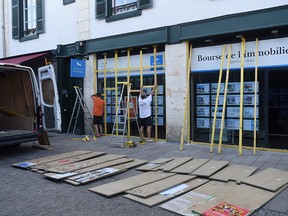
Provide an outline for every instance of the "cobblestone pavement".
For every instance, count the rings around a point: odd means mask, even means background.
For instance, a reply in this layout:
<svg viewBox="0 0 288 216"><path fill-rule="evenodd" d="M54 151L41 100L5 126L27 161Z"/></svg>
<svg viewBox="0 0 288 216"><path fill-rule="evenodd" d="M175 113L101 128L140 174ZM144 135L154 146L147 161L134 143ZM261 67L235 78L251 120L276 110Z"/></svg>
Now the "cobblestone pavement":
<svg viewBox="0 0 288 216"><path fill-rule="evenodd" d="M75 150L82 150L103 151L109 154L123 154L130 158L135 158L149 160L153 160L166 157L182 157L189 156L195 158L205 158L215 160L228 160L232 164L238 164L258 167L258 171L271 167L288 171L288 153L265 151L258 151L255 157L252 150L243 150L243 155L238 157L238 149L232 148L223 148L222 154L218 154L215 148L212 154L209 151L209 146L190 144L185 144L183 151L179 151L179 143L174 143L159 141L156 143L147 143L143 145L139 145L135 148L117 148L109 146L110 137L99 137L96 141L92 140L85 142L67 137L66 134L49 134L52 150L41 150L32 147L32 143L23 144L17 148L0 148L0 179L1 183L0 198L0 216L52 216L57 215L66 216L115 216L171 216L175 214L162 209L158 205L151 208L127 199L120 195L114 196L110 198L106 198L90 191L88 189L95 186L121 179L140 173L134 169L128 171L114 176L79 186L75 186L62 182L56 182L45 178L40 174L28 170L20 169L11 166L13 163L20 162ZM284 216L288 216L288 187L277 196L251 215Z"/></svg>

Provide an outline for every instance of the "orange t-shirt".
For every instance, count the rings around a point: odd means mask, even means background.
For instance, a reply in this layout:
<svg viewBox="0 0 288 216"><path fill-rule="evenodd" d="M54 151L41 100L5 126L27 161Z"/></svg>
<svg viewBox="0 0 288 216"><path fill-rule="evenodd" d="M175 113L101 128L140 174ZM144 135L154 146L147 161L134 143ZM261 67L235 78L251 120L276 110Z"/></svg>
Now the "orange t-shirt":
<svg viewBox="0 0 288 216"><path fill-rule="evenodd" d="M103 99L95 96L92 96L93 102L94 102L93 111L93 115L97 116L101 116L103 115L104 107L105 103Z"/></svg>

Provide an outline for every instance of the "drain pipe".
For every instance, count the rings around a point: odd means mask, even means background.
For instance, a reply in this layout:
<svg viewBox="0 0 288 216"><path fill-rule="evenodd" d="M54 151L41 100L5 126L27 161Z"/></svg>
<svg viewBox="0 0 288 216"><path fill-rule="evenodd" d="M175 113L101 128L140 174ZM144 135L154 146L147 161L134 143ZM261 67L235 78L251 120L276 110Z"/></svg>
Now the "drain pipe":
<svg viewBox="0 0 288 216"><path fill-rule="evenodd" d="M3 52L3 57L6 57L6 45L5 30L5 12L4 14L5 10L4 8L5 2L4 4L5 0L3 0L2 3L2 22L1 24L2 36Z"/></svg>

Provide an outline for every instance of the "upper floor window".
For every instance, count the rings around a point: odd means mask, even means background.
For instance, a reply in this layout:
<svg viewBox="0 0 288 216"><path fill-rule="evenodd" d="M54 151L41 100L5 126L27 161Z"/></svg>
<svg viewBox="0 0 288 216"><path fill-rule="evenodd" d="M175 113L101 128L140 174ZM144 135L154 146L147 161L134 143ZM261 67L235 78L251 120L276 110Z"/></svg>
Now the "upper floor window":
<svg viewBox="0 0 288 216"><path fill-rule="evenodd" d="M36 32L36 0L24 0L24 8L23 6L24 12L24 36L31 35L35 34Z"/></svg>
<svg viewBox="0 0 288 216"><path fill-rule="evenodd" d="M141 15L142 14L142 10L147 8L151 8L153 4L153 0L96 0L96 19L101 19L105 18L106 22L110 22L113 21Z"/></svg>
<svg viewBox="0 0 288 216"><path fill-rule="evenodd" d="M19 41L23 41L38 38L40 33L44 33L44 0L12 0L12 38L15 39L19 39Z"/></svg>

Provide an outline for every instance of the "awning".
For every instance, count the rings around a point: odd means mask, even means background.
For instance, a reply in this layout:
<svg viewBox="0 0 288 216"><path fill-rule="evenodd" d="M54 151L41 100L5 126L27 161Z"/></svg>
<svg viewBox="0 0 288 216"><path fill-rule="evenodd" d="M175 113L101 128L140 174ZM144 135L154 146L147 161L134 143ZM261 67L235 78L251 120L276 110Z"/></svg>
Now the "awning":
<svg viewBox="0 0 288 216"><path fill-rule="evenodd" d="M38 58L45 55L49 54L51 52L43 52L41 53L29 54L25 55L12 57L0 59L0 63L7 63L18 64L34 59Z"/></svg>

